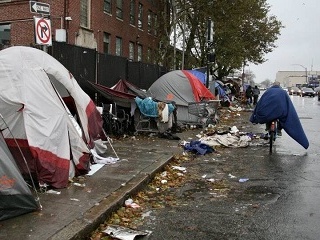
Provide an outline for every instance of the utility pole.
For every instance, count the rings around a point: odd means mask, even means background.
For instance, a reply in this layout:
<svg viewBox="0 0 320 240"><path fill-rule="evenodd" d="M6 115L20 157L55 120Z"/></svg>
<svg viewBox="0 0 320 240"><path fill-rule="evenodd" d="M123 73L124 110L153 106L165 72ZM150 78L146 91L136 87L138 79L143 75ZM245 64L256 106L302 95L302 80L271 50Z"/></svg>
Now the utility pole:
<svg viewBox="0 0 320 240"><path fill-rule="evenodd" d="M210 17L208 20L207 27L207 73L206 86L208 89L209 85L210 67L211 60L211 55L214 54L211 50L211 48L213 43L214 31L213 22ZM213 78L213 84L215 90L215 82ZM212 94L215 95L215 92ZM213 61L214 63L214 60Z"/></svg>
<svg viewBox="0 0 320 240"><path fill-rule="evenodd" d="M185 0L184 1L184 7L183 12L184 16L183 21L183 40L182 55L182 70L184 69L184 65L185 53L185 36L186 20L186 16L187 12L186 14L187 9L186 8L186 4Z"/></svg>
<svg viewBox="0 0 320 240"><path fill-rule="evenodd" d="M304 66L300 64L293 64L291 65L296 65L301 67L304 68L305 72L305 79L307 85L308 83L308 74L307 67Z"/></svg>
<svg viewBox="0 0 320 240"><path fill-rule="evenodd" d="M174 44L173 61L173 70L176 70L176 5L175 0L172 0L172 11L173 19L174 35L174 42L173 46Z"/></svg>

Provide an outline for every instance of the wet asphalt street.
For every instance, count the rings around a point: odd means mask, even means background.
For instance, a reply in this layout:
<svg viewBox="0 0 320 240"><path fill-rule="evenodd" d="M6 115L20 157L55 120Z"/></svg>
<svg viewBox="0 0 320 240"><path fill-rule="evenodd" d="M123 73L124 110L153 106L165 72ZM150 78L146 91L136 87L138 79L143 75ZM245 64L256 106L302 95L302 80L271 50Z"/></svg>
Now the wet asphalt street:
<svg viewBox="0 0 320 240"><path fill-rule="evenodd" d="M320 220L320 184L319 139L320 131L318 125L320 121L320 103L317 98L290 96L293 102L311 146L306 150L292 139L284 131L281 138L276 139L274 154L269 155L267 146L262 146L253 142L251 146L244 148L218 148L217 152L198 157L183 164L187 171L187 179L184 185L178 188L173 188L166 194L175 196L176 202L161 209L149 211L144 223L139 229L153 231L147 238L151 240L170 239L257 239L273 240L304 239L319 240L320 232L319 224ZM235 120L235 125L242 131L257 133L264 133L264 125L252 125L248 120L251 112L243 112L239 118ZM244 182L240 182L239 179L248 179Z"/></svg>

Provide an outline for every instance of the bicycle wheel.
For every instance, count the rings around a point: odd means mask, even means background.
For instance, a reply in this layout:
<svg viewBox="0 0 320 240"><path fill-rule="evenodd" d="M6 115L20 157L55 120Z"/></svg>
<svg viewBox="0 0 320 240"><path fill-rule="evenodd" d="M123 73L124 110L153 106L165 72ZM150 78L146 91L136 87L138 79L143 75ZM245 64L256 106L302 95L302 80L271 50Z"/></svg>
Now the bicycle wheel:
<svg viewBox="0 0 320 240"><path fill-rule="evenodd" d="M270 131L269 134L269 153L272 154L272 149L275 137L275 132L274 131Z"/></svg>

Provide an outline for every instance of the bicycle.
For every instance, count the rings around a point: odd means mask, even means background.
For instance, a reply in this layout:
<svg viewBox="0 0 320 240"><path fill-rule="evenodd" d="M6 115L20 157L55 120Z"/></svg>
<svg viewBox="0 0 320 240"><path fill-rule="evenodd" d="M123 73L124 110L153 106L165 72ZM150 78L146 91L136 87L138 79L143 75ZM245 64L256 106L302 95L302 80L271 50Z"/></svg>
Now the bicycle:
<svg viewBox="0 0 320 240"><path fill-rule="evenodd" d="M272 151L273 145L277 137L278 125L278 120L273 120L270 124L267 130L269 134L269 153L272 154Z"/></svg>

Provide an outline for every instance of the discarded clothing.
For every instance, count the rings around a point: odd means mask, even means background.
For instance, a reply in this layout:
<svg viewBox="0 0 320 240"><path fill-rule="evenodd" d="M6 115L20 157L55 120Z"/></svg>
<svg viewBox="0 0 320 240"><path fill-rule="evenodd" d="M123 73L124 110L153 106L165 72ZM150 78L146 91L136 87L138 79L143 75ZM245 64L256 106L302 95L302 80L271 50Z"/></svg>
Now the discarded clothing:
<svg viewBox="0 0 320 240"><path fill-rule="evenodd" d="M119 162L119 158L108 157L104 157L100 156L99 155L96 151L95 149L91 149L91 154L92 152L93 158L95 163L106 164L113 164L117 162L118 160Z"/></svg>
<svg viewBox="0 0 320 240"><path fill-rule="evenodd" d="M255 123L264 124L272 121L276 119L279 119L281 125L288 135L296 141L302 146L306 149L309 147L309 142L306 136L296 111L290 98L286 92L282 88L278 86L272 86L262 95L257 104L250 118L250 122Z"/></svg>
<svg viewBox="0 0 320 240"><path fill-rule="evenodd" d="M235 147L233 148L241 147L245 147L249 146L249 142L252 140L249 136L245 135L240 136L236 136L228 133L229 134L219 135L218 134L211 136L206 136L199 139L200 142L210 146L217 146L222 145L226 147Z"/></svg>
<svg viewBox="0 0 320 240"><path fill-rule="evenodd" d="M186 143L184 146L184 150L193 152L197 154L204 155L207 153L211 153L215 151L214 150L212 147L200 142L199 140L193 140L189 142L191 143Z"/></svg>

